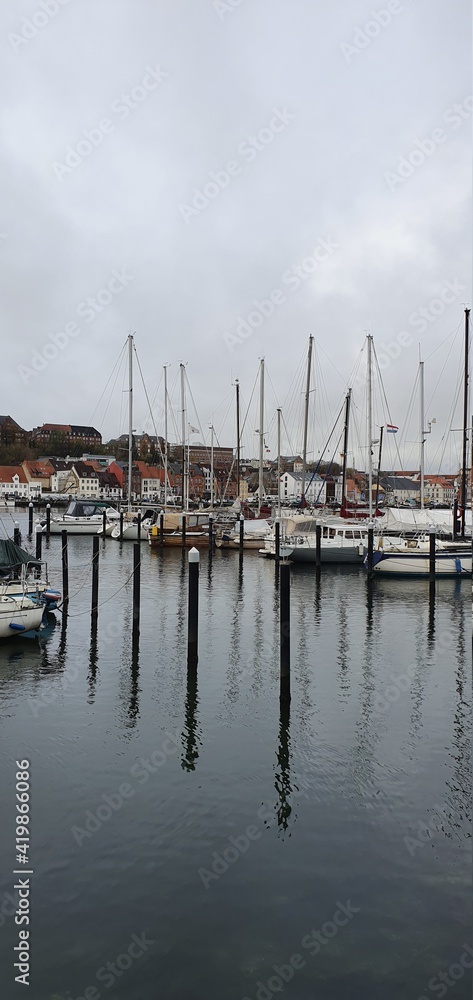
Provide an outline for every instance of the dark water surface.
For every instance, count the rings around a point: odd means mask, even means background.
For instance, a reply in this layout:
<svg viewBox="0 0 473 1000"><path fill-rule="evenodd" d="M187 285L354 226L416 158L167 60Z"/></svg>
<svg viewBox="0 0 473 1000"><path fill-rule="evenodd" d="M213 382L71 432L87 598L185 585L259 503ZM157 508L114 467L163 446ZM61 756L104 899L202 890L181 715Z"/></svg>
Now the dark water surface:
<svg viewBox="0 0 473 1000"><path fill-rule="evenodd" d="M99 623L96 643L90 629L91 537L69 539L71 601L66 628L60 614L45 648L19 639L0 645L0 699L2 758L0 937L2 956L2 998L21 996L24 986L14 983L13 955L18 936L9 901L13 891L15 759L30 759L32 795L31 983L28 995L37 1000L105 999L114 1000L267 1000L281 990L292 1000L387 1000L442 996L439 973L447 975L453 1000L471 996L464 945L471 941L470 798L470 683L471 589L468 582L439 581L433 610L424 581L376 581L370 598L363 570L326 568L318 587L311 566L292 569L292 700L289 713L280 714L278 680L278 597L273 564L247 552L241 576L236 552L200 555L200 648L197 683L186 675L187 567L179 551L152 552L142 543L142 601L139 657L133 660L131 645L131 543L101 542ZM59 538L51 538L47 553L53 583L60 586Z"/></svg>

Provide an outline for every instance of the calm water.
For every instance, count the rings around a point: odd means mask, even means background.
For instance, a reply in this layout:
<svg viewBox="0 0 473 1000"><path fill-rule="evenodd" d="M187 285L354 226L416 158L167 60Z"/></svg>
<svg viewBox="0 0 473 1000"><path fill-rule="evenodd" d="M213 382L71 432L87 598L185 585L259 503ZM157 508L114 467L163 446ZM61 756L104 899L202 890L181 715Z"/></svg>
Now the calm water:
<svg viewBox="0 0 473 1000"><path fill-rule="evenodd" d="M449 989L456 1000L470 996L470 973L460 964L466 942L471 944L470 795L470 584L453 580L438 583L435 609L429 608L428 587L420 581L377 582L370 599L363 570L327 568L318 587L309 566L292 570L292 701L289 713L280 714L278 691L278 595L274 585L274 565L248 552L240 576L237 553L217 552L211 562L202 554L200 585L200 652L196 685L186 672L187 570L179 552L153 553L143 543L141 636L138 659L131 652L131 543L105 542L100 553L100 612L96 642L90 631L90 538L69 539L71 602L66 627L59 612L46 645L16 639L0 647L3 816L0 838L2 866L0 936L2 955L2 998L18 997L23 987L13 982L13 946L19 939L9 905L14 881L14 760L30 758L32 791L31 997L40 1000L107 997L111 1000L267 1000L281 989L292 1000L388 1000L440 996L438 973L454 969ZM60 585L59 538L51 538L47 553L53 583Z"/></svg>

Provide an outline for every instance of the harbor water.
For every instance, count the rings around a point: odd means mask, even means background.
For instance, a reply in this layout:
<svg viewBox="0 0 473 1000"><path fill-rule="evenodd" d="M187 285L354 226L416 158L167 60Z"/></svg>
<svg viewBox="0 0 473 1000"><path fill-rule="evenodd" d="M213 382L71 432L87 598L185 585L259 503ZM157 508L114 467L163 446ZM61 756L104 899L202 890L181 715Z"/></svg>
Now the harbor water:
<svg viewBox="0 0 473 1000"><path fill-rule="evenodd" d="M22 995L13 966L19 928L15 923L15 761L29 760L31 773L30 994L35 1000L224 1000L266 1000L281 993L296 1000L416 1000L441 996L439 974L449 977L454 1000L470 997L472 965L470 831L471 584L468 580L437 580L434 604L424 580L376 580L370 588L361 567L324 567L319 583L311 565L291 569L291 703L281 709L279 699L279 612L274 563L246 551L241 567L237 551L201 552L198 674L187 671L187 553L141 547L141 613L139 650L132 651L132 543L100 542L99 614L96 636L90 622L92 537L69 537L69 614L52 617L42 642L16 638L0 646L3 819L1 830L0 940L2 956L2 999ZM52 585L61 588L60 536L42 543ZM19 516L25 542L27 519Z"/></svg>

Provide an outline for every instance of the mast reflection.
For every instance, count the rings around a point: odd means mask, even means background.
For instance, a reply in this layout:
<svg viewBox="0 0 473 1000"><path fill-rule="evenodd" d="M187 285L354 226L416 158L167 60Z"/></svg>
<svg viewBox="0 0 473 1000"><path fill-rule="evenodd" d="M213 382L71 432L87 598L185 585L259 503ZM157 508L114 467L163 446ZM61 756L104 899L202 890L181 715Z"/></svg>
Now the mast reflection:
<svg viewBox="0 0 473 1000"><path fill-rule="evenodd" d="M193 668L189 668L187 672L187 690L185 706L185 715L184 730L181 737L182 746L184 751L181 760L181 768L186 771L190 772L195 770L197 761L199 757L198 745L203 745L198 735L197 710L198 703L197 684L197 670Z"/></svg>

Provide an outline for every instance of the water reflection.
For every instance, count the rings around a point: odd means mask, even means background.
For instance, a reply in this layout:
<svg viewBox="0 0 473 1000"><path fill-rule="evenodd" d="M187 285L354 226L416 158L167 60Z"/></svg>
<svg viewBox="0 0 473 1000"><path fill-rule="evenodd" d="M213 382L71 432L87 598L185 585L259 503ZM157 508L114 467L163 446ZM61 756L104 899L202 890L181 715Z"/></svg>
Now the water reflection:
<svg viewBox="0 0 473 1000"><path fill-rule="evenodd" d="M89 704L93 703L95 698L98 666L98 625L97 620L93 617L91 625L91 632L89 650L89 666L87 682L88 684L88 696L87 700Z"/></svg>
<svg viewBox="0 0 473 1000"><path fill-rule="evenodd" d="M289 827L289 822L292 811L291 798L292 792L290 768L291 753L290 748L290 703L281 701L280 710L278 748L276 753L277 763L275 767L275 789L277 797L275 808L278 826L284 836ZM293 819L297 819L296 814Z"/></svg>
<svg viewBox="0 0 473 1000"><path fill-rule="evenodd" d="M184 730L181 737L181 741L183 748L183 753L181 759L181 765L182 769L189 772L195 770L196 765L199 755L198 746L203 744L198 734L197 709L198 705L197 682L197 669L190 668L187 672L187 689L185 707L185 711Z"/></svg>
<svg viewBox="0 0 473 1000"><path fill-rule="evenodd" d="M130 689L128 709L127 715L131 727L135 726L136 722L139 717L139 697L140 693L139 676L139 633L133 637L132 645Z"/></svg>

